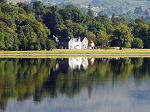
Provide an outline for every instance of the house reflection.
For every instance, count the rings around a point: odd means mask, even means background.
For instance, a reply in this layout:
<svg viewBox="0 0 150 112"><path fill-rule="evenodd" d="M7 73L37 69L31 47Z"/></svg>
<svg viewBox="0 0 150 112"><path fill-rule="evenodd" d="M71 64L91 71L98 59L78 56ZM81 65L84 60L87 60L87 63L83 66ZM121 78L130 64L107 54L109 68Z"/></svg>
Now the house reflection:
<svg viewBox="0 0 150 112"><path fill-rule="evenodd" d="M90 63L94 62L94 59L93 58L89 59L86 57L76 57L74 58L59 58L56 60L56 64L54 70L55 71L56 71L60 68L64 70L62 71L65 71L69 68L74 70L77 69L79 70L82 69L86 70L88 68L89 64Z"/></svg>
<svg viewBox="0 0 150 112"><path fill-rule="evenodd" d="M69 58L69 67L72 69L79 69L83 68L85 71L87 69L89 64L88 59L89 58L83 57L79 57L75 58Z"/></svg>
<svg viewBox="0 0 150 112"><path fill-rule="evenodd" d="M62 72L67 72L67 71L69 67L68 60L69 62L68 58L57 58L56 60L56 64L53 69L53 71L58 71L56 70L61 69Z"/></svg>

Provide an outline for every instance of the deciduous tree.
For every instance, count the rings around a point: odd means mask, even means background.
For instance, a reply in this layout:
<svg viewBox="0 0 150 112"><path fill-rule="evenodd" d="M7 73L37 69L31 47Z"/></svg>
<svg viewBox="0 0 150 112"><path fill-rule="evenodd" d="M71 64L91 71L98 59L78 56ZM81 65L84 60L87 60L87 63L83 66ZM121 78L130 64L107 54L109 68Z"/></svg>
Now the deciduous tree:
<svg viewBox="0 0 150 112"><path fill-rule="evenodd" d="M134 38L132 44L132 48L143 48L143 41L139 38Z"/></svg>
<svg viewBox="0 0 150 112"><path fill-rule="evenodd" d="M111 44L112 46L121 47L131 47L131 43L133 39L133 35L132 35L130 30L126 25L120 24L120 25L116 27L115 31L114 31L112 36L111 39Z"/></svg>

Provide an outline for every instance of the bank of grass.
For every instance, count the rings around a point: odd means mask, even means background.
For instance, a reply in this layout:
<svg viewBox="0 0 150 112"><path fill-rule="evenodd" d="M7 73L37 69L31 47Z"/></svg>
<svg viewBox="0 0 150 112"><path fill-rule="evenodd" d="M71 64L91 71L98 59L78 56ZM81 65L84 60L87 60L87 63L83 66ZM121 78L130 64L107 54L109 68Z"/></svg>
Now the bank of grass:
<svg viewBox="0 0 150 112"><path fill-rule="evenodd" d="M46 51L47 50L41 51L0 51L1 56L3 54L84 54L82 55L87 54L150 54L150 49L125 49L121 50L117 49L94 49L78 50L62 49L52 49L54 50Z"/></svg>
<svg viewBox="0 0 150 112"><path fill-rule="evenodd" d="M101 55L97 56L93 55L83 56L85 55L81 56L77 55L71 56L70 55L66 56L44 56L40 55L42 56L0 56L0 59L5 58L11 58L9 59L14 58L12 59L18 58L16 59L20 58L24 58L28 59L26 58L35 59L43 59L48 58L46 59L51 58L55 59L58 58L74 58L79 57L94 58L112 58L110 59L115 58L150 58L150 54L149 56L145 55L139 56L135 55L131 55L127 56L128 55L122 55L110 56L106 55L100 56Z"/></svg>

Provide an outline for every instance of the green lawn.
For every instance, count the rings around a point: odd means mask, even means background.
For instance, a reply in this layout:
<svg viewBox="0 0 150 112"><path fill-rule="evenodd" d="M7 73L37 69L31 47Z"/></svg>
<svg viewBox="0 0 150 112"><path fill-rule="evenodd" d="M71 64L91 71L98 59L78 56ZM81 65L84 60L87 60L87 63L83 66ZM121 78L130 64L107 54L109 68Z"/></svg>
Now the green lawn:
<svg viewBox="0 0 150 112"><path fill-rule="evenodd" d="M55 49L51 51L0 51L0 58L60 58L77 57L85 57L102 58L111 58L128 57L150 57L150 49L125 49L121 50L115 49L100 49L88 50L90 49L86 50L77 50L61 49Z"/></svg>
<svg viewBox="0 0 150 112"><path fill-rule="evenodd" d="M51 51L0 51L0 54L150 54L150 49L125 49L121 50L115 49L93 49L81 50L77 50L61 49L55 49Z"/></svg>

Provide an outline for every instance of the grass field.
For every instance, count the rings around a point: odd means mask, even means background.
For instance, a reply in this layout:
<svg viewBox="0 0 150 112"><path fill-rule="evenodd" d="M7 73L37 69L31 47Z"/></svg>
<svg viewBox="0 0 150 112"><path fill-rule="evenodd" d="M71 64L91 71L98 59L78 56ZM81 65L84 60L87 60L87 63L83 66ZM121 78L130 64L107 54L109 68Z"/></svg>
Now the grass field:
<svg viewBox="0 0 150 112"><path fill-rule="evenodd" d="M62 49L53 49L55 50L47 51L0 51L1 56L3 54L84 54L82 55L87 54L150 54L150 49L125 49L121 50L115 49L92 49L82 50L78 50Z"/></svg>
<svg viewBox="0 0 150 112"><path fill-rule="evenodd" d="M90 49L86 50L77 50L61 49L55 49L51 51L0 51L0 58L60 58L77 57L85 57L102 58L108 58L125 57L150 57L150 49L125 49L121 50L115 49L100 49L88 50Z"/></svg>
<svg viewBox="0 0 150 112"><path fill-rule="evenodd" d="M15 59L16 57L16 59L21 58L27 58L25 59L29 58L38 59L51 58L55 58L53 59L60 58L74 58L79 57L94 58L150 58L150 56L144 56L146 55L138 56L133 55L129 56L124 55L110 56L105 55L107 56L92 56L88 55L90 56L0 56L0 59L5 58L10 58L11 60L11 58Z"/></svg>

